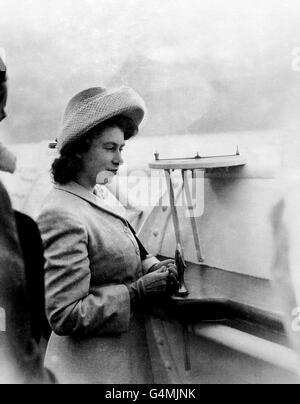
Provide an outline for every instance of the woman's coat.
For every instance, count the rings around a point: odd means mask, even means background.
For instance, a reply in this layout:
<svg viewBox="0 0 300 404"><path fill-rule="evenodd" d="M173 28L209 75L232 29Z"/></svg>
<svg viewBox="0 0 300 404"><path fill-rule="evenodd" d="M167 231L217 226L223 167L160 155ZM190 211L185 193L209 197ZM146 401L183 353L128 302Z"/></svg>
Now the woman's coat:
<svg viewBox="0 0 300 404"><path fill-rule="evenodd" d="M54 332L50 339L46 357L46 365L54 371L60 382L75 383L152 383L152 376L142 315L131 315L129 291L125 285L134 281L146 271L151 260L145 260L143 268L138 244L125 219L106 208L96 196L75 182L63 186L56 186L50 194L38 220L45 250L46 265L45 282L47 316Z"/></svg>

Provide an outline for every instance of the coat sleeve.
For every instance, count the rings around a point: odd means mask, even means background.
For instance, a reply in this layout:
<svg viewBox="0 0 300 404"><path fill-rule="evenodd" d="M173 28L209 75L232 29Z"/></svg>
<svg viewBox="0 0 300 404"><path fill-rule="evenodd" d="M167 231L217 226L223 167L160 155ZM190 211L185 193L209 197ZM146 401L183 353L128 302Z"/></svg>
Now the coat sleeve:
<svg viewBox="0 0 300 404"><path fill-rule="evenodd" d="M0 307L5 310L5 322L3 331L7 344L0 346L0 367L2 366L0 373L0 383L51 383L48 372L43 368L43 356L40 347L32 337L31 332L31 317L24 266L23 257L20 246L14 215L8 195L2 184L0 182Z"/></svg>
<svg viewBox="0 0 300 404"><path fill-rule="evenodd" d="M128 330L130 319L130 297L126 285L103 285L90 291L91 275L88 251L88 235L85 227L74 215L67 212L59 212L46 209L38 219L38 223L44 244L46 264L45 271L46 308L48 319L55 333L59 335L101 335L121 333Z"/></svg>

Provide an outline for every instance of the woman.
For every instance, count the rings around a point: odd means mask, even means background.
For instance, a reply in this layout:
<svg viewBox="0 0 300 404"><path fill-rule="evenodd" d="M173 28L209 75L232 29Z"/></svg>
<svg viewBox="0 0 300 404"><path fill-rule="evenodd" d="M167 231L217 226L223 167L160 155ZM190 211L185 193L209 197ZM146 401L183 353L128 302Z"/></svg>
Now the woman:
<svg viewBox="0 0 300 404"><path fill-rule="evenodd" d="M131 89L123 87L116 90L109 91L102 88L91 88L80 93L71 99L65 111L62 128L58 140L59 158L54 161L52 168L55 185L44 206L38 221L45 249L46 267L46 303L48 318L53 330L47 350L46 363L55 373L61 383L152 383L152 376L141 307L153 298L170 295L178 286L176 269L173 260L160 263L155 257L149 257L126 220L103 205L95 191L95 185L116 174L123 161L121 154L127 140L136 134L144 115L145 108L142 99Z"/></svg>

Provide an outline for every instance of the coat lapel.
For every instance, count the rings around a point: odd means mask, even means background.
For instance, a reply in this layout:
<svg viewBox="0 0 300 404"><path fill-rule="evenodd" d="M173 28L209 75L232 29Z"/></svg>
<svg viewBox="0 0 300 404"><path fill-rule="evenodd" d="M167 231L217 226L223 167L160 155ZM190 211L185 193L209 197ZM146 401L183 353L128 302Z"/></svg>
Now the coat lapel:
<svg viewBox="0 0 300 404"><path fill-rule="evenodd" d="M100 201L95 194L93 194L90 192L85 188L79 184L73 181L65 185L63 185L55 184L54 188L60 190L73 194L80 198L85 200L97 208L116 217L120 219L124 222L128 223L126 219L120 215L119 215L111 210L106 206L103 206Z"/></svg>

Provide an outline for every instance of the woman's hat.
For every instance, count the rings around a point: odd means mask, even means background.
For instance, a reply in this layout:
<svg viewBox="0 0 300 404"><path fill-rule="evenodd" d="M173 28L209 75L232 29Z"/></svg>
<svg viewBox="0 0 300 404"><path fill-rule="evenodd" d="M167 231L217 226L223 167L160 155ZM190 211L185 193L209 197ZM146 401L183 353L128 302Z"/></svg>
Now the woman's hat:
<svg viewBox="0 0 300 404"><path fill-rule="evenodd" d="M70 100L66 108L64 115L61 129L57 141L57 148L60 150L68 143L80 137L88 132L92 128L105 121L118 115L123 115L132 119L138 127L143 119L146 111L146 107L144 101L135 91L128 87L123 86L117 89L109 90L99 87L90 88L79 93Z"/></svg>

